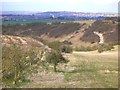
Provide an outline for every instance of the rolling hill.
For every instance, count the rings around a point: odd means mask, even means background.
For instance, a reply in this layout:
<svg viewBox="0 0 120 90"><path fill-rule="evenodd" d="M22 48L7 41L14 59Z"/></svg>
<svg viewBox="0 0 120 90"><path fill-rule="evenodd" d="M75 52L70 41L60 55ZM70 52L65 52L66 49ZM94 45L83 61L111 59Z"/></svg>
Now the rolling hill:
<svg viewBox="0 0 120 90"><path fill-rule="evenodd" d="M36 23L26 24L8 25L3 25L3 32L2 30L3 35L7 35L24 36L31 36L36 38L40 40L58 40L62 42L67 41L71 42L73 44L77 42L78 43L83 42L94 43L98 43L100 42L100 38L99 35L95 34L95 32L102 34L102 35L104 39L104 43L114 43L118 42L118 30L117 25L118 27L118 22L113 20L109 20L110 19L106 20L102 20L92 21L87 21L83 23L79 22L60 23Z"/></svg>

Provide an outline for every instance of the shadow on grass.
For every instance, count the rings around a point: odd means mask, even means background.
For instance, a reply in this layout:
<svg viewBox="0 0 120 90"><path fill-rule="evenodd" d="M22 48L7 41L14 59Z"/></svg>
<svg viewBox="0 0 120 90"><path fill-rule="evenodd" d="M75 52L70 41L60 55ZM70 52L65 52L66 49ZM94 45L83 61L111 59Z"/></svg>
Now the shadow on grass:
<svg viewBox="0 0 120 90"><path fill-rule="evenodd" d="M71 71L69 71L57 70L56 73L75 73L88 72L97 72L97 69L78 69L80 68L76 69Z"/></svg>
<svg viewBox="0 0 120 90"><path fill-rule="evenodd" d="M57 69L56 73L66 73L66 71L58 70Z"/></svg>
<svg viewBox="0 0 120 90"><path fill-rule="evenodd" d="M76 69L74 70L70 73L74 73L87 72L96 72L96 70L94 69Z"/></svg>

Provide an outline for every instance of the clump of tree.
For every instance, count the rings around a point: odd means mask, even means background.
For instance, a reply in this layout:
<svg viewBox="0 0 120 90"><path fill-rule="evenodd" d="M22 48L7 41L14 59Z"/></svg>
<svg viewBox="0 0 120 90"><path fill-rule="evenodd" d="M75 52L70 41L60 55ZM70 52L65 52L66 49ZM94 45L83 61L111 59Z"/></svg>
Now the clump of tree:
<svg viewBox="0 0 120 90"><path fill-rule="evenodd" d="M52 41L54 42L47 42L45 43L49 46L48 47L53 49L54 50L61 52L67 53L71 53L73 50L71 46L70 45L66 45L61 42L57 41Z"/></svg>
<svg viewBox="0 0 120 90"><path fill-rule="evenodd" d="M85 46L76 47L75 50L78 51L91 51L98 50L99 53L101 53L105 51L108 51L115 48L113 46L115 45L113 44L101 44L99 45L89 46L85 47Z"/></svg>
<svg viewBox="0 0 120 90"><path fill-rule="evenodd" d="M62 44L61 42L57 41L53 41L51 42L47 42L45 43L49 46L48 47L53 49L57 51L60 51Z"/></svg>
<svg viewBox="0 0 120 90"><path fill-rule="evenodd" d="M61 51L65 53L71 53L73 50L71 46L67 45L63 45L61 48Z"/></svg>
<svg viewBox="0 0 120 90"><path fill-rule="evenodd" d="M25 79L26 77L25 78L26 73L27 73L31 70L31 66L38 60L35 61L34 59L36 56L35 52L32 50L25 51L19 47L15 45L11 45L10 47L6 46L3 46L2 49L2 71L3 75L2 80L3 80L3 84L9 87L13 86L11 87L13 87L18 85L27 79Z"/></svg>
<svg viewBox="0 0 120 90"><path fill-rule="evenodd" d="M68 45L72 45L72 42L65 40L61 43Z"/></svg>
<svg viewBox="0 0 120 90"><path fill-rule="evenodd" d="M56 73L57 69L58 68L56 68L59 63L67 63L68 61L68 60L64 58L60 52L56 51L52 51L52 52L47 54L46 58L46 62L47 62L53 65L54 66L54 70Z"/></svg>
<svg viewBox="0 0 120 90"><path fill-rule="evenodd" d="M90 46L84 47L86 46L79 46L81 47L76 47L75 50L78 51L93 51L98 49L98 47L96 46Z"/></svg>
<svg viewBox="0 0 120 90"><path fill-rule="evenodd" d="M101 53L105 51L108 51L115 48L113 46L112 44L102 44L98 46L98 52Z"/></svg>

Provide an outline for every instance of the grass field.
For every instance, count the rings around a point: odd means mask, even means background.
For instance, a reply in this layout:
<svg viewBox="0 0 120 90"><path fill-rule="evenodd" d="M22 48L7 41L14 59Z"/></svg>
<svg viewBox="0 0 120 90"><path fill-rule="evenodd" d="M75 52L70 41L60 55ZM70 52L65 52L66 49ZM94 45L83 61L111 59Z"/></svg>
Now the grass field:
<svg viewBox="0 0 120 90"><path fill-rule="evenodd" d="M65 54L63 55L71 61L67 64L65 65L59 65L57 69L59 70L58 72L54 72L51 70L43 72L43 71L32 75L30 78L31 78L32 82L22 87L44 88L66 88L64 87L71 88L117 88L118 86L118 52L116 47L113 51L109 51L101 53L96 52L98 51L84 52L74 52L71 54Z"/></svg>
<svg viewBox="0 0 120 90"><path fill-rule="evenodd" d="M2 23L3 25L12 24L10 25L18 24L22 24L35 23L41 23L39 22L43 23L47 23L60 22L70 22L70 20L49 20L51 19L47 20L48 19L44 20L33 20L21 21L3 21Z"/></svg>
<svg viewBox="0 0 120 90"><path fill-rule="evenodd" d="M88 24L92 24L92 23L96 21L94 20L80 20L76 21L72 20L57 20L48 19L44 20L33 20L19 21L2 21L1 25L2 24L5 25L9 24L13 25L18 24L22 24L35 23L48 23L61 22L71 22L83 24L84 23Z"/></svg>
<svg viewBox="0 0 120 90"><path fill-rule="evenodd" d="M118 60L117 62L118 55L117 57L117 52L103 52L105 53L100 54L96 52L87 52L89 53L85 52L86 53L82 52L74 52L73 55L69 56L70 59L75 61L71 61L70 63L70 67L71 66L75 67L75 71L74 69L68 78L68 81L74 81L72 80L80 81L80 84L79 82L80 87L102 87L100 88L105 87L117 87L118 79L117 77L118 73Z"/></svg>

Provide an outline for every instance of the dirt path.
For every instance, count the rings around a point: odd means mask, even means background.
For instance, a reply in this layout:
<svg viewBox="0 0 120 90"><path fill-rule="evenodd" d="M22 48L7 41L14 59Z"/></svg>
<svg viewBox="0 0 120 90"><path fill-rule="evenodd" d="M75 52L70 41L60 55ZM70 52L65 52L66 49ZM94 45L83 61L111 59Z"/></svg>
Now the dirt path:
<svg viewBox="0 0 120 90"><path fill-rule="evenodd" d="M44 72L39 72L35 74L33 74L27 78L31 81L29 84L22 86L22 88L45 88L47 86L48 87L52 85L52 86L56 84L58 85L64 83L64 75L63 75L59 73L60 74L56 73L58 74L51 72L52 73L48 72L50 73Z"/></svg>
<svg viewBox="0 0 120 90"><path fill-rule="evenodd" d="M96 33L97 37L98 35L100 39L99 43L102 44L104 43L104 39L103 34L98 32L94 32L95 35Z"/></svg>

